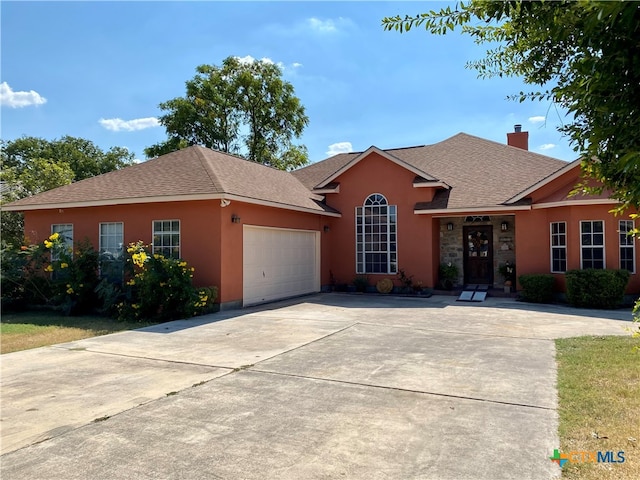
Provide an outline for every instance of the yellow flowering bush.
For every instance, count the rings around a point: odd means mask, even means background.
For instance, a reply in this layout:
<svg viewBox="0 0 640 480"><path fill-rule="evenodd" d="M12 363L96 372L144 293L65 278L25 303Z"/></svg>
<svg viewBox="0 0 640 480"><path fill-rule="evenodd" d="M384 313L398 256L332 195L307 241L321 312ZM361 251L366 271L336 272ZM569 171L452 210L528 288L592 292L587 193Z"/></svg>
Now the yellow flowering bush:
<svg viewBox="0 0 640 480"><path fill-rule="evenodd" d="M57 232L38 244L24 245L16 249L2 248L2 307L15 307L39 305L55 307L67 314L87 313L98 306L94 290L98 283L98 255L88 242L79 243L75 253Z"/></svg>
<svg viewBox="0 0 640 480"><path fill-rule="evenodd" d="M212 311L217 294L217 288L196 289L192 286L192 279L194 270L186 261L179 259L167 258L160 254L150 254L151 246L139 241L128 245L126 250L127 254L125 265L125 279L122 298L116 305L117 314L120 319L144 321L149 320L166 321L189 317Z"/></svg>

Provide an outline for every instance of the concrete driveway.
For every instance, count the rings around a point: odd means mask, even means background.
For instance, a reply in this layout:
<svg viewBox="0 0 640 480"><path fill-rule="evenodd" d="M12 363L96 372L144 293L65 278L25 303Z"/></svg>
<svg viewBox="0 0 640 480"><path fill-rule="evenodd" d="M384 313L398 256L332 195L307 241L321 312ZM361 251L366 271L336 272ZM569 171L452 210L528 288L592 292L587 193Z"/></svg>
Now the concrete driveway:
<svg viewBox="0 0 640 480"><path fill-rule="evenodd" d="M627 311L592 311L550 306L537 307L504 299L490 299L482 304L459 304L453 297L411 298L326 294L246 310L229 312L50 347L2 355L1 468L2 479L295 479L318 478L404 479L544 479L560 476L559 468L547 458L558 448L556 378L554 338L592 334L625 336L632 315Z"/></svg>

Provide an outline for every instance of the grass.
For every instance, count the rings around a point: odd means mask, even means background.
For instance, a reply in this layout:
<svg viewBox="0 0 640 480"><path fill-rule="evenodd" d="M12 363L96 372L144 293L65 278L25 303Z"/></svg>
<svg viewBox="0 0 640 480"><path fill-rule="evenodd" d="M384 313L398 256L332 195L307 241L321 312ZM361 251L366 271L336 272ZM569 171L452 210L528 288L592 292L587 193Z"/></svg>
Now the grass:
<svg viewBox="0 0 640 480"><path fill-rule="evenodd" d="M556 339L558 374L559 412L560 420L559 431L561 453L577 452L612 451L615 455L620 451L624 451L625 463L577 463L567 462L562 469L562 479L640 479L640 351L633 348L638 346L638 340L629 336L591 337Z"/></svg>
<svg viewBox="0 0 640 480"><path fill-rule="evenodd" d="M121 322L110 318L99 316L87 316L67 317L51 311L38 311L3 314L0 326L0 353L7 353L72 341L147 326L153 323L137 323Z"/></svg>

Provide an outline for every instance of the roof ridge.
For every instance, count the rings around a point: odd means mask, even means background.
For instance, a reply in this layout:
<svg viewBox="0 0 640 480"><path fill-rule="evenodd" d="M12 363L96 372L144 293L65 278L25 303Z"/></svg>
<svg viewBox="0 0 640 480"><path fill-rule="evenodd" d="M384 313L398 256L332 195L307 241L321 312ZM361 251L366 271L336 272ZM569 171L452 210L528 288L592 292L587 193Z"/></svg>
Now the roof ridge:
<svg viewBox="0 0 640 480"><path fill-rule="evenodd" d="M207 147L200 145L192 145L194 146L207 151L217 153L234 158L240 160L254 164L277 171L283 171L289 173L288 171L277 168L270 165L263 164L263 163L251 160L240 155L235 153L230 152L226 152L212 148Z"/></svg>
<svg viewBox="0 0 640 480"><path fill-rule="evenodd" d="M206 148L199 145L194 145L195 149L196 155L209 178L214 188L218 190L222 193L225 193L226 191L219 177L215 171L211 161L210 163L202 150ZM212 151L212 149L208 149Z"/></svg>
<svg viewBox="0 0 640 480"><path fill-rule="evenodd" d="M506 143L503 143L498 141L485 138L463 132L459 132L459 133L437 143L441 143L459 136L465 136L480 140L503 147L507 149L511 149L515 148L519 150L518 151L530 154L564 163L572 163L567 161L554 157L542 154L532 151L528 149L520 149L519 147L515 147Z"/></svg>

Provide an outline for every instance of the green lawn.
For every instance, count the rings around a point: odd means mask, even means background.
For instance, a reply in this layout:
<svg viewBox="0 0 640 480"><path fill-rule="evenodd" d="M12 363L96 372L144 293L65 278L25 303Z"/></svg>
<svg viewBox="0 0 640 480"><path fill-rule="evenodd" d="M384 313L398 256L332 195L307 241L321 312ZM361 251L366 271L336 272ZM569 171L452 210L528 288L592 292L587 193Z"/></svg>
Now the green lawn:
<svg viewBox="0 0 640 480"><path fill-rule="evenodd" d="M633 348L639 345L638 339L627 336L590 336L556 340L558 371L559 414L560 418L559 432L561 452L624 452L625 463L591 463L567 462L562 469L562 478L573 479L640 479L640 350Z"/></svg>
<svg viewBox="0 0 640 480"><path fill-rule="evenodd" d="M110 318L98 316L86 316L70 317L47 311L40 311L36 312L27 312L3 314L0 326L0 353L7 353L82 339L147 326L153 323L135 323L121 322Z"/></svg>

